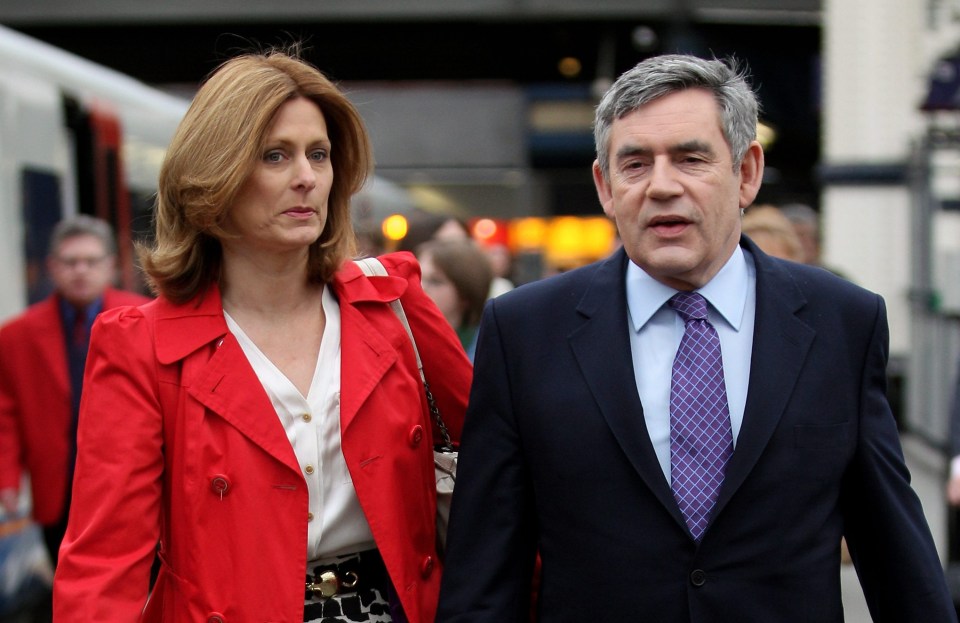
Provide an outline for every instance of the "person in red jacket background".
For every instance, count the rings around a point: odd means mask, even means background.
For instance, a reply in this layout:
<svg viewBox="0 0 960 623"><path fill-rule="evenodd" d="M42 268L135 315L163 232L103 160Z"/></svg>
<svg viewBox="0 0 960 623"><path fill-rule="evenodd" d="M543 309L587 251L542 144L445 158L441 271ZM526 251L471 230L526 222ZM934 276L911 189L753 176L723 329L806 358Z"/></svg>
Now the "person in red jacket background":
<svg viewBox="0 0 960 623"><path fill-rule="evenodd" d="M43 527L44 537L51 561L55 564L67 521L76 447L76 423L90 328L98 313L122 305L137 305L150 300L141 295L111 288L116 276L115 239L108 223L90 216L80 215L59 221L52 232L47 263L54 292L0 327L0 502L8 513L15 513L23 471L29 472L32 498L32 518Z"/></svg>
<svg viewBox="0 0 960 623"><path fill-rule="evenodd" d="M357 246L348 203L373 168L369 140L356 108L320 71L288 53L242 54L224 63L201 87L174 136L160 174L154 246L140 249L142 266L159 296L152 304L105 313L94 326L82 409L74 502L54 584L55 619L58 623L116 621L433 622L438 599L441 565L436 548L436 500L431 417L410 339L389 303L400 299L417 343L425 375L452 437L458 440L473 372L454 332L420 286L420 268L409 252L381 256L387 276L366 276L352 260ZM151 592L148 573L159 540L160 569Z"/></svg>

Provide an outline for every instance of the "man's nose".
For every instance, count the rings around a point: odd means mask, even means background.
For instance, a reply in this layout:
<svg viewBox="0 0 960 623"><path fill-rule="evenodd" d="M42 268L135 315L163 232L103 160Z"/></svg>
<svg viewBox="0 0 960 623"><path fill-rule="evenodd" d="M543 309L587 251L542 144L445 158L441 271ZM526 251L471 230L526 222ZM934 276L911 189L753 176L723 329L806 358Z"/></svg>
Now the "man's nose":
<svg viewBox="0 0 960 623"><path fill-rule="evenodd" d="M655 199L663 199L668 198L682 194L683 188L678 179L676 170L672 162L658 159L654 161L651 168L648 186L646 193L648 197Z"/></svg>

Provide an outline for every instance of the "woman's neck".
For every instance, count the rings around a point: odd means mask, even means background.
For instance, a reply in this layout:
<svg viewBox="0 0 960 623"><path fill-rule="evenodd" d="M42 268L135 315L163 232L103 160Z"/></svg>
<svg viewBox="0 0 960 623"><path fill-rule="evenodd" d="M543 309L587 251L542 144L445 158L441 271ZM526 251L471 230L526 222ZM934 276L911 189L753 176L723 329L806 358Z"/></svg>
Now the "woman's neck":
<svg viewBox="0 0 960 623"><path fill-rule="evenodd" d="M232 315L237 311L268 314L280 316L296 311L305 304L314 305L316 297L322 290L322 284L310 283L307 276L306 257L296 258L271 257L264 261L248 256L225 254L221 274L221 291L224 308Z"/></svg>

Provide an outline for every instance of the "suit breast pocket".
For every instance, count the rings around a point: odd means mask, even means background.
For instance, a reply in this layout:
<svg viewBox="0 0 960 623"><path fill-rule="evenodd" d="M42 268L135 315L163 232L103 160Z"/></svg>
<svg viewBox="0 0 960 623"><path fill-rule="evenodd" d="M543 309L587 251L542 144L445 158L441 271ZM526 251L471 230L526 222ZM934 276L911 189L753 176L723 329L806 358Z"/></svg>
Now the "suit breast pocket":
<svg viewBox="0 0 960 623"><path fill-rule="evenodd" d="M811 425L798 424L793 427L795 447L805 449L825 449L845 447L849 441L849 426L848 422L833 424Z"/></svg>

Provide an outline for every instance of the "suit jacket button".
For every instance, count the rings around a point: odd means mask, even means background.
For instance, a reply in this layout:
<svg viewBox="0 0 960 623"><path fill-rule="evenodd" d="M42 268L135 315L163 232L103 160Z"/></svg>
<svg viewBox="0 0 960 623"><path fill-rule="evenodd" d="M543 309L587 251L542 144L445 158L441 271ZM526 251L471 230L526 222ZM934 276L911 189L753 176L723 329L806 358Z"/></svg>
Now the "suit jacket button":
<svg viewBox="0 0 960 623"><path fill-rule="evenodd" d="M422 441L423 437L423 428L419 425L415 425L410 431L408 438L409 443L411 447L415 448L419 446Z"/></svg>
<svg viewBox="0 0 960 623"><path fill-rule="evenodd" d="M691 584L696 587L699 587L705 584L706 579L706 575L704 571L700 569L697 569L691 572L690 577Z"/></svg>
<svg viewBox="0 0 960 623"><path fill-rule="evenodd" d="M424 579L427 579L431 575L434 568L434 560L432 556L426 556L423 560L421 567L421 574Z"/></svg>

